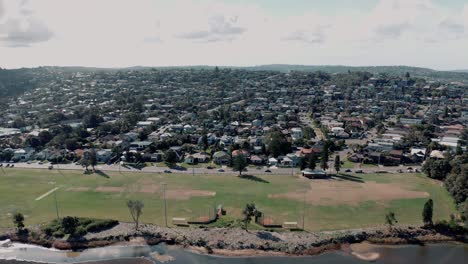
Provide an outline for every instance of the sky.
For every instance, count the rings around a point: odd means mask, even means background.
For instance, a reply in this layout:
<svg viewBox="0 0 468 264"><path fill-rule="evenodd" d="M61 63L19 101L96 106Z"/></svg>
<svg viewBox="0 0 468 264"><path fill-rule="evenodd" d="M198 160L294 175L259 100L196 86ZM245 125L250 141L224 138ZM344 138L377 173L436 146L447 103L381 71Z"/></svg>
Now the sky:
<svg viewBox="0 0 468 264"><path fill-rule="evenodd" d="M206 0L0 0L0 67L9 68L44 66L81 66L104 67L203 65L246 66L269 64L335 65L367 66L372 65L404 65L426 67L441 70L468 69L468 0Z"/></svg>

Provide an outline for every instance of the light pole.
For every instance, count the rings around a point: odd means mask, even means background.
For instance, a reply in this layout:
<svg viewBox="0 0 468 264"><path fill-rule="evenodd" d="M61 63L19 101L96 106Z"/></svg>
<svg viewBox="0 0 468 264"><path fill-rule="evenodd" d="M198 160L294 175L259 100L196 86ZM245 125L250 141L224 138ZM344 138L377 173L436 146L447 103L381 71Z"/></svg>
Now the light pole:
<svg viewBox="0 0 468 264"><path fill-rule="evenodd" d="M304 232L305 228L305 218L306 202L306 195L307 191L308 190L304 191L303 204L302 220L302 229Z"/></svg>
<svg viewBox="0 0 468 264"><path fill-rule="evenodd" d="M56 211L57 219L60 219L59 216L58 204L57 199L57 191L56 182L54 182L54 198Z"/></svg>
<svg viewBox="0 0 468 264"><path fill-rule="evenodd" d="M122 155L119 160L119 173L121 173L121 166L123 166L123 160L125 157L126 156Z"/></svg>
<svg viewBox="0 0 468 264"><path fill-rule="evenodd" d="M165 183L163 183L162 186L163 186L163 190L164 210L165 223L166 227L168 227L167 218L167 211L166 194L166 188L167 184Z"/></svg>

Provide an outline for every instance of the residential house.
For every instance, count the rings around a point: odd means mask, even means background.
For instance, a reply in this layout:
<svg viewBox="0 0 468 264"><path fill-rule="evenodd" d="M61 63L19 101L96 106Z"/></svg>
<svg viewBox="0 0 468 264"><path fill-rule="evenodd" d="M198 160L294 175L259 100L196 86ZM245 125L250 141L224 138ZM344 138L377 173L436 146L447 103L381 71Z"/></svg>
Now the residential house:
<svg viewBox="0 0 468 264"><path fill-rule="evenodd" d="M149 147L153 144L155 144L151 141L135 141L130 144L130 150L142 151L143 150L148 147Z"/></svg>
<svg viewBox="0 0 468 264"><path fill-rule="evenodd" d="M231 160L231 157L227 152L223 151L218 151L213 154L213 159L214 163L221 165L225 165L230 164Z"/></svg>
<svg viewBox="0 0 468 264"><path fill-rule="evenodd" d="M99 162L108 163L112 157L112 150L108 149L103 149L96 151L96 160Z"/></svg>

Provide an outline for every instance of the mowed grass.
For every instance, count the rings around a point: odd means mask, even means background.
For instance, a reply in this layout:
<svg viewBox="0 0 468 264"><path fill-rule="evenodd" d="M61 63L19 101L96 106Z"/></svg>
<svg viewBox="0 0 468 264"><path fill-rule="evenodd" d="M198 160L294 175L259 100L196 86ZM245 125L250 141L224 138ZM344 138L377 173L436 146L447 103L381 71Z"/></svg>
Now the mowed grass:
<svg viewBox="0 0 468 264"><path fill-rule="evenodd" d="M168 222L170 226L172 217L181 217L192 218L209 215L218 204L222 204L227 210L229 217L240 218L242 209L246 203L254 202L261 211L276 222L297 221L302 226L302 217L305 213L305 229L312 231L367 227L384 224L384 215L389 211L394 211L400 224L421 224L421 211L426 198L380 201L364 200L352 205L343 200L343 204L323 205L304 203L300 200L282 199L271 199L269 195L295 192L303 193L313 186L313 180L308 180L297 177L272 175L262 176L258 179L242 179L235 176L219 175L194 175L130 173L107 172L103 174L93 174L85 175L80 171L16 169L0 170L0 228L12 227L11 214L18 212L26 214L26 225L43 223L56 217L54 193L38 201L34 200L56 186L61 188L56 192L60 216L70 215L75 216L116 219L122 221L132 221L125 202L129 199L141 199L145 204L141 221L147 223L164 225L164 203L161 184L167 184L167 204ZM361 180L387 184L399 184L409 190L428 192L435 204L434 219L447 219L451 213L455 213L455 207L452 199L444 188L439 183L429 179L420 174L361 174ZM183 194L191 190L217 192L214 196L193 196L188 199L181 199ZM95 190L101 186L101 191Z"/></svg>

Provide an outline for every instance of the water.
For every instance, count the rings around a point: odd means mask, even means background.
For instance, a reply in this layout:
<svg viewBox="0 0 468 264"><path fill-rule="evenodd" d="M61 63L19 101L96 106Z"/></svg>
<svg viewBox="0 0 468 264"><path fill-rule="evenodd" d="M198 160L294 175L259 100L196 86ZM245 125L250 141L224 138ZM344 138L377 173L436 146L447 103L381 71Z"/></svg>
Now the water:
<svg viewBox="0 0 468 264"><path fill-rule="evenodd" d="M174 260L166 263L179 264L261 264L265 263L274 264L346 264L370 263L367 261L358 259L350 254L340 251L331 252L317 256L303 257L252 257L232 258L201 255L185 251L177 247L163 245L151 246L112 246L103 248L91 249L80 252L63 251L51 250L39 247L19 244L15 244L12 248L0 248L0 263L4 262L8 259L13 259L51 263L75 263L91 261L118 260L122 264L129 264L137 262L135 258L142 257L146 257L151 259L156 263L160 263L150 256L157 251L159 254L172 256ZM419 263L436 264L446 264L467 263L468 257L468 245L458 244L434 244L423 246L373 246L370 251L380 254L379 259L372 263L392 264L394 263L403 264L415 264Z"/></svg>

